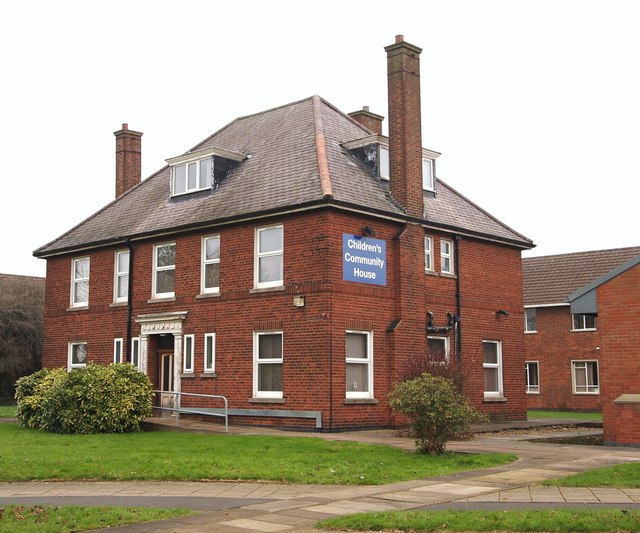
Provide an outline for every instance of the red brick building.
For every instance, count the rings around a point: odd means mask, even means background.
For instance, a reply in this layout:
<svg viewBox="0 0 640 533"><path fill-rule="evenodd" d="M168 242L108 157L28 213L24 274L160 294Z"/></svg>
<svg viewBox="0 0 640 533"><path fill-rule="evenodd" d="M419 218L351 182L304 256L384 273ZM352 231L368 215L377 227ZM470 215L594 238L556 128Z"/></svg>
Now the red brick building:
<svg viewBox="0 0 640 533"><path fill-rule="evenodd" d="M602 409L605 388L603 356L605 344L610 341L610 331L602 321L602 316L597 310L581 311L572 308L569 298L573 293L640 254L640 247L625 248L584 252L527 258L523 259L523 286L525 310L525 343L528 408L543 408L590 411Z"/></svg>
<svg viewBox="0 0 640 533"><path fill-rule="evenodd" d="M414 361L429 352L463 360L466 376L466 391L473 404L496 419L525 419L521 250L533 247L532 242L490 215L435 176L437 153L422 147L421 137L419 48L398 37L388 48L389 137L382 136L382 117L365 108L348 116L317 96L237 119L181 155L168 159L168 165L140 183L141 134L124 127L115 133L117 161L116 200L56 240L36 250L35 255L47 259L45 366L75 368L88 362L131 361L148 374L158 389L227 396L233 421L332 430L344 428L393 426L397 422L387 406L386 395Z"/></svg>

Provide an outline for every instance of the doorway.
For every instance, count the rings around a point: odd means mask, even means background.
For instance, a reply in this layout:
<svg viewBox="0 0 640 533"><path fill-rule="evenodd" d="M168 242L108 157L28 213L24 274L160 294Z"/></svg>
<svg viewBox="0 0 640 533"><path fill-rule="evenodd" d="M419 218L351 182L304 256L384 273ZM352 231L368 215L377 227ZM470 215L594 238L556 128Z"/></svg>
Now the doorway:
<svg viewBox="0 0 640 533"><path fill-rule="evenodd" d="M159 383L161 392L160 395L160 407L162 407L161 416L175 416L175 412L168 409L175 409L176 401L176 394L164 394L164 392L174 392L174 355L173 351L158 351L159 367Z"/></svg>

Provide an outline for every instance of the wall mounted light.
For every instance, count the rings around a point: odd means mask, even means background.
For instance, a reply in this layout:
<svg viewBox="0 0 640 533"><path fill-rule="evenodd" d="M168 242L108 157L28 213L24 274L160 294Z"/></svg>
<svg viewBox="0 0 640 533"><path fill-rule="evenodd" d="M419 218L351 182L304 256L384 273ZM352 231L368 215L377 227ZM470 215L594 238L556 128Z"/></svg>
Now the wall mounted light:
<svg viewBox="0 0 640 533"><path fill-rule="evenodd" d="M293 297L293 305L296 307L304 307L305 303L304 295L297 295Z"/></svg>
<svg viewBox="0 0 640 533"><path fill-rule="evenodd" d="M364 235L371 237L376 237L377 235L375 229L370 226L365 226L363 230Z"/></svg>
<svg viewBox="0 0 640 533"><path fill-rule="evenodd" d="M509 312L505 310L499 309L501 310L497 310L496 313L497 316L509 316Z"/></svg>

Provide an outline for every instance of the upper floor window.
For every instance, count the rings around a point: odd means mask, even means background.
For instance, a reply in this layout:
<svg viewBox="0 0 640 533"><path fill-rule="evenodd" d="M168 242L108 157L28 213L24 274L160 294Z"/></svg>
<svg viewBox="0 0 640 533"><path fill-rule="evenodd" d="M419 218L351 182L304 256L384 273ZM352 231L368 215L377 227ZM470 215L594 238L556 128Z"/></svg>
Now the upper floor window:
<svg viewBox="0 0 640 533"><path fill-rule="evenodd" d="M71 307L82 307L88 305L89 295L89 281L90 261L88 257L74 259L72 265Z"/></svg>
<svg viewBox="0 0 640 533"><path fill-rule="evenodd" d="M282 332L254 332L254 397L273 398L283 398L283 336Z"/></svg>
<svg viewBox="0 0 640 533"><path fill-rule="evenodd" d="M422 158L422 172L423 186L422 184L424 190L435 191L435 184L434 161L427 158Z"/></svg>
<svg viewBox="0 0 640 533"><path fill-rule="evenodd" d="M219 292L220 278L220 236L211 236L209 237L204 237L202 241L202 269L201 280L202 284L201 293L214 293Z"/></svg>
<svg viewBox="0 0 640 533"><path fill-rule="evenodd" d="M210 188L212 183L213 157L208 157L204 159L178 164L172 167L172 195L178 195L193 192Z"/></svg>
<svg viewBox="0 0 640 533"><path fill-rule="evenodd" d="M573 327L571 328L575 331L586 330L596 330L596 318L594 315L578 314L573 314L572 317Z"/></svg>
<svg viewBox="0 0 640 533"><path fill-rule="evenodd" d="M442 363L449 360L449 337L436 337L428 336L427 342L428 356L430 361L440 362Z"/></svg>
<svg viewBox="0 0 640 533"><path fill-rule="evenodd" d="M390 168L389 149L384 146L380 146L379 151L379 177L382 179L389 180L390 174Z"/></svg>
<svg viewBox="0 0 640 533"><path fill-rule="evenodd" d="M453 241L446 239L441 239L440 244L441 268L442 273L450 274L454 274L453 246Z"/></svg>
<svg viewBox="0 0 640 533"><path fill-rule="evenodd" d="M425 271L434 271L433 242L433 237L429 236L425 236L424 246L425 258Z"/></svg>
<svg viewBox="0 0 640 533"><path fill-rule="evenodd" d="M175 242L167 244L154 246L153 290L153 297L173 297L175 294L175 270L176 248Z"/></svg>
<svg viewBox="0 0 640 533"><path fill-rule="evenodd" d="M87 359L87 346L86 342L70 342L68 345L68 370L75 368L82 368L86 367Z"/></svg>
<svg viewBox="0 0 640 533"><path fill-rule="evenodd" d="M346 398L373 398L373 355L372 332L350 331L346 331Z"/></svg>
<svg viewBox="0 0 640 533"><path fill-rule="evenodd" d="M255 278L255 286L258 288L274 287L283 285L283 226L271 226L273 227L258 228L256 231L256 237Z"/></svg>
<svg viewBox="0 0 640 533"><path fill-rule="evenodd" d="M115 302L126 302L128 298L129 265L129 251L125 250L116 252L115 261L114 299Z"/></svg>
<svg viewBox="0 0 640 533"><path fill-rule="evenodd" d="M526 308L524 317L525 319L525 327L524 331L527 333L532 333L536 332L536 308Z"/></svg>
<svg viewBox="0 0 640 533"><path fill-rule="evenodd" d="M573 392L577 394L599 394L598 361L572 361Z"/></svg>
<svg viewBox="0 0 640 533"><path fill-rule="evenodd" d="M484 381L484 397L501 397L503 393L502 370L502 364L501 341L495 341L483 340L483 359Z"/></svg>

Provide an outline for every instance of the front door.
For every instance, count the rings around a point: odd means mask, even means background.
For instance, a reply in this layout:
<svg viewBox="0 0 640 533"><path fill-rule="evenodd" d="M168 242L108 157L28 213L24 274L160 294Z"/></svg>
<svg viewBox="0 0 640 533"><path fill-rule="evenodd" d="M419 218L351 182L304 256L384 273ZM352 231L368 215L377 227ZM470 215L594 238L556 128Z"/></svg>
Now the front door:
<svg viewBox="0 0 640 533"><path fill-rule="evenodd" d="M159 352L160 372L159 381L160 383L160 391L173 392L174 390L174 371L173 366L174 356L173 351L170 352ZM175 394L166 394L160 393L160 406L166 409L161 411L161 416L172 416L176 414L172 411L167 410L169 409L174 409L176 404L175 398Z"/></svg>

